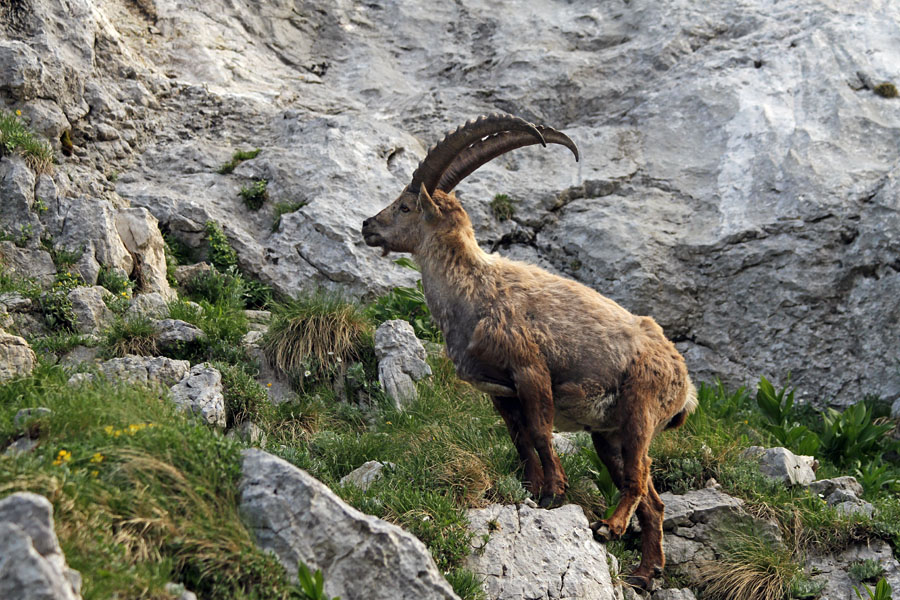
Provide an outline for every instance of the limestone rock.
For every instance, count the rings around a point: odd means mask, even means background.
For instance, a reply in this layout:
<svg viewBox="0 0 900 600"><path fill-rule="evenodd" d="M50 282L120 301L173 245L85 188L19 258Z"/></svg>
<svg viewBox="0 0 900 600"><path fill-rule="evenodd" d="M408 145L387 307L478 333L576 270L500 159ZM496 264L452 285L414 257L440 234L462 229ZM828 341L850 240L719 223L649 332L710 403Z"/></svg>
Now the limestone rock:
<svg viewBox="0 0 900 600"><path fill-rule="evenodd" d="M13 378L29 376L37 363L35 354L24 338L6 333L0 330L0 382L6 381Z"/></svg>
<svg viewBox="0 0 900 600"><path fill-rule="evenodd" d="M412 535L393 525L349 507L320 482L283 460L256 449L243 451L243 475L239 486L241 497L240 508L260 548L274 552L289 574L295 574L302 560L313 570L320 569L325 573L325 593L330 597L339 596L344 600L392 600L397 598L436 599L453 599L457 597L437 569L426 547Z"/></svg>
<svg viewBox="0 0 900 600"><path fill-rule="evenodd" d="M131 208L118 211L116 215L116 229L127 250L139 260L140 278L143 286L140 291L159 294L167 301L174 301L178 296L168 283L164 248L165 244L156 218L144 208Z"/></svg>
<svg viewBox="0 0 900 600"><path fill-rule="evenodd" d="M25 408L17 411L14 417L13 423L17 429L21 429L26 424L33 419L48 416L53 412L48 408L44 407L35 407L33 408Z"/></svg>
<svg viewBox="0 0 900 600"><path fill-rule="evenodd" d="M181 381L189 372L191 367L189 362L185 360L176 360L165 357L146 357L129 355L125 357L111 359L100 364L99 372L109 380L120 380L135 384L154 385L169 387ZM75 374L69 379L70 384L86 379L92 379L92 374L88 373Z"/></svg>
<svg viewBox="0 0 900 600"><path fill-rule="evenodd" d="M39 248L43 228L34 206L35 175L20 156L13 155L0 158L0 195L3 199L3 209L0 213L0 231L16 239L19 246L34 248Z"/></svg>
<svg viewBox="0 0 900 600"><path fill-rule="evenodd" d="M153 319L163 319L167 317L169 313L168 302L164 296L158 292L136 294L133 298L130 305L125 314L126 317L143 316Z"/></svg>
<svg viewBox="0 0 900 600"><path fill-rule="evenodd" d="M78 331L85 334L96 333L112 324L115 318L114 314L105 303L104 298L112 296L111 292L100 286L82 287L72 288L68 295L76 320L75 324Z"/></svg>
<svg viewBox="0 0 900 600"><path fill-rule="evenodd" d="M580 449L580 444L577 435L569 432L554 432L552 435L552 442L557 454L561 456L563 455L576 454Z"/></svg>
<svg viewBox="0 0 900 600"><path fill-rule="evenodd" d="M576 505L568 505L550 511L521 505L492 505L484 509L473 509L468 512L470 530L474 532L473 553L467 560L466 566L484 579L484 590L491 600L517 600L523 598L544 598L580 600L611 600L617 596L610 576L605 546L594 540L588 521L580 507ZM482 548L482 535L490 536Z"/></svg>
<svg viewBox="0 0 900 600"><path fill-rule="evenodd" d="M264 335L262 331L251 329L242 339L241 343L252 359L261 365L257 377L258 382L265 387L270 401L275 404L280 404L288 401L295 396L289 378L271 364L268 357L261 346Z"/></svg>
<svg viewBox="0 0 900 600"><path fill-rule="evenodd" d="M53 507L46 498L33 493L19 492L0 500L0 598L28 598L52 600L80 600L81 575L68 568L55 532L52 515Z"/></svg>
<svg viewBox="0 0 900 600"><path fill-rule="evenodd" d="M201 329L191 324L181 320L175 319L161 319L154 322L154 327L157 333L157 343L163 348L177 348L181 346L197 342L204 339L205 335Z"/></svg>
<svg viewBox="0 0 900 600"><path fill-rule="evenodd" d="M1 241L0 246L0 261L9 273L28 279L32 279L37 283L43 286L48 286L53 282L57 271L50 254L43 249L29 248L20 248L10 241Z"/></svg>
<svg viewBox="0 0 900 600"><path fill-rule="evenodd" d="M695 596L691 590L687 588L680 589L660 589L653 593L652 600L696 600Z"/></svg>
<svg viewBox="0 0 900 600"><path fill-rule="evenodd" d="M853 563L864 560L874 560L883 567L885 577L894 590L900 589L900 564L893 556L891 548L887 543L881 540L870 540L867 544L854 546L838 553L825 555L813 554L807 559L808 566L815 569L822 574L817 578L826 582L826 586L823 590L821 596L822 600L842 600L856 597L852 587L859 587L862 592L861 585L849 577L849 568Z"/></svg>
<svg viewBox="0 0 900 600"><path fill-rule="evenodd" d="M244 421L232 428L226 435L226 437L233 438L238 438L248 444L265 447L267 439L265 432L261 428L251 421Z"/></svg>
<svg viewBox="0 0 900 600"><path fill-rule="evenodd" d="M175 269L174 276L179 285L182 286L201 275L211 272L213 268L209 263L203 262L187 265L180 265Z"/></svg>
<svg viewBox="0 0 900 600"><path fill-rule="evenodd" d="M811 482L808 486L811 492L825 498L829 496L837 490L845 490L857 497L861 497L864 492L862 485L858 483L855 477L849 476L840 476L835 478L819 480Z"/></svg>
<svg viewBox="0 0 900 600"><path fill-rule="evenodd" d="M426 352L420 341L416 338L413 328L406 320L391 320L380 324L375 333L375 353L379 360L378 369L379 381L388 396L392 398L398 407L402 407L417 397L415 382L432 373L426 361Z"/></svg>
<svg viewBox="0 0 900 600"><path fill-rule="evenodd" d="M758 460L760 471L768 477L782 482L788 485L807 485L815 481L815 474L808 460L794 454L786 448L780 447L766 449L758 446L753 446L744 451L743 456Z"/></svg>
<svg viewBox="0 0 900 600"><path fill-rule="evenodd" d="M192 413L208 424L222 428L226 427L226 415L221 374L217 369L201 364L193 366L188 374L178 383L171 388L172 401L182 410Z"/></svg>
<svg viewBox="0 0 900 600"><path fill-rule="evenodd" d="M383 471L385 464L378 461L370 460L340 479L340 485L346 485L351 484L365 491L376 481L383 477ZM393 464L389 463L386 466L393 467Z"/></svg>

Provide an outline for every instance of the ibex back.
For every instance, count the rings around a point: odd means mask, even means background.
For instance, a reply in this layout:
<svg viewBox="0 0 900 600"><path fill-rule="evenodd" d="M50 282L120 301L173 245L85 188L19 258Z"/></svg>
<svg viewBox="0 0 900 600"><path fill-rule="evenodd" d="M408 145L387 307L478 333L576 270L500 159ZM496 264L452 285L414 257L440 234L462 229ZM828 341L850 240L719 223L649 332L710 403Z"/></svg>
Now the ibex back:
<svg viewBox="0 0 900 600"><path fill-rule="evenodd" d="M636 510L642 533L642 561L631 577L631 583L646 588L663 569L662 532L663 506L650 477L649 445L661 430L680 426L696 405L696 394L683 359L652 318L632 315L618 304L581 284L549 273L537 267L485 253L477 244L469 217L451 191L467 175L494 158L523 145L554 143L567 147L579 158L577 147L564 133L510 116L494 115L473 120L451 133L430 150L413 175L411 183L391 205L363 223L362 233L366 243L390 251L411 253L420 266L427 305L445 337L447 349L460 377L492 397L494 405L504 420L524 466L525 483L544 508L563 503L567 480L551 442L553 429L590 432L596 450L621 492L621 500L610 518L590 525L598 537L609 539L622 535Z"/></svg>

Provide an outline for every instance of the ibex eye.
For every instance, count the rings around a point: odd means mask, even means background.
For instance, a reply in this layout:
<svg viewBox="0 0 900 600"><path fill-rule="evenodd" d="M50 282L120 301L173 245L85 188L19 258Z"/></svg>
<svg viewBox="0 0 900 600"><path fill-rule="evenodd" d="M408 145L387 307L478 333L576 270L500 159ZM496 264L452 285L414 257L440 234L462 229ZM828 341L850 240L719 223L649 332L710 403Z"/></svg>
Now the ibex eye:
<svg viewBox="0 0 900 600"><path fill-rule="evenodd" d="M399 210L400 208L400 211L405 213L410 211L408 210L410 210L408 206L404 205L400 205Z"/></svg>

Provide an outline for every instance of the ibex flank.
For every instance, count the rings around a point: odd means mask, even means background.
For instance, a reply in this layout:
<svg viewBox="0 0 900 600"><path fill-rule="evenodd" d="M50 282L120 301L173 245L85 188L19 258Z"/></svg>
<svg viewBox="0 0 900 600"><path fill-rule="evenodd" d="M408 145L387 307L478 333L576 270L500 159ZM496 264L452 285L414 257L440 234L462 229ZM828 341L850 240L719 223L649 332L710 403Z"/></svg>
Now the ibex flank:
<svg viewBox="0 0 900 600"><path fill-rule="evenodd" d="M459 376L490 396L505 422L523 464L525 484L545 509L562 504L568 482L552 444L552 429L590 432L596 450L621 492L620 501L610 518L590 524L596 536L607 539L622 535L636 511L642 534L642 560L629 582L647 589L653 577L660 576L664 563L662 544L663 504L652 483L648 450L655 435L665 429L679 427L696 405L696 394L683 359L652 318L633 315L619 305L584 285L529 265L484 252L477 244L470 218L452 192L457 184L482 165L511 150L528 145L553 143L567 147L579 159L577 147L568 136L552 128L534 125L514 116L492 115L472 120L446 136L429 151L414 173L410 184L391 205L362 223L364 241L387 252L410 252L419 265L427 304L446 341L447 349Z"/></svg>

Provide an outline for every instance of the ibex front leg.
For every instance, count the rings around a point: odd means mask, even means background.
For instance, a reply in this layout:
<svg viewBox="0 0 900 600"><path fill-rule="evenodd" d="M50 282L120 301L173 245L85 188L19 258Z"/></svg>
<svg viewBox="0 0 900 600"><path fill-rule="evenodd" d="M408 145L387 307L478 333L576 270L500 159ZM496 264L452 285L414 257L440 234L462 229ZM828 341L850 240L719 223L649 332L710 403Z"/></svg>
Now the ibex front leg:
<svg viewBox="0 0 900 600"><path fill-rule="evenodd" d="M539 497L542 491L544 478L540 461L535 452L535 445L526 426L518 397L502 397L492 396L494 406L504 420L515 447L524 466L524 476L526 489L535 497Z"/></svg>
<svg viewBox="0 0 900 600"><path fill-rule="evenodd" d="M551 508L562 504L567 484L567 480L558 457L552 445L552 435L554 410L550 374L545 364L522 366L514 370L513 374L526 428L541 461L544 479L539 501L540 507Z"/></svg>

